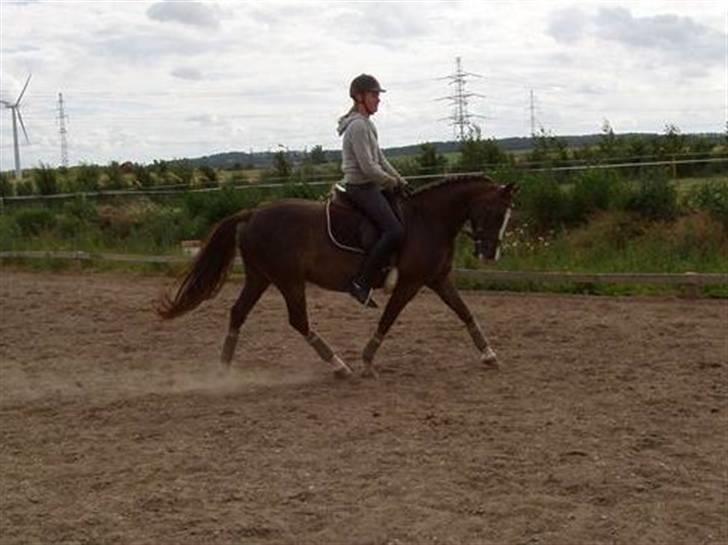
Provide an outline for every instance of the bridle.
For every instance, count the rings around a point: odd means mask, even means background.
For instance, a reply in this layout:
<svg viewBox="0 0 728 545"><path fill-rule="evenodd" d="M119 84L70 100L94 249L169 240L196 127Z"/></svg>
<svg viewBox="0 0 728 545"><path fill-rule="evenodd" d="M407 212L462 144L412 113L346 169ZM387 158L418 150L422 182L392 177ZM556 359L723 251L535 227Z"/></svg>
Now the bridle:
<svg viewBox="0 0 728 545"><path fill-rule="evenodd" d="M476 255L480 256L485 253L484 249L493 239L493 235L490 234L489 230L477 225L471 220L472 229L464 228L463 230L464 234L473 240ZM499 256L504 234L512 211L512 206L508 206L505 211L501 225L494 241L494 250L496 260Z"/></svg>

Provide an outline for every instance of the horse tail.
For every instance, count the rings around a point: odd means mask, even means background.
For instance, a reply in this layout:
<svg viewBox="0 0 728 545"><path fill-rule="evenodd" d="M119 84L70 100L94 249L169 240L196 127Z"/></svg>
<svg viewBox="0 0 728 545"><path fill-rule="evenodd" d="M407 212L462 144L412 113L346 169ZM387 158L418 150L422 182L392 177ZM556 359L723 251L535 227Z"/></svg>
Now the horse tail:
<svg viewBox="0 0 728 545"><path fill-rule="evenodd" d="M238 226L248 221L253 214L253 210L245 210L224 219L214 226L205 243L188 269L177 291L176 295L172 298L169 293L163 293L156 309L158 315L165 320L175 318L196 308L204 301L215 297L225 283L235 257Z"/></svg>

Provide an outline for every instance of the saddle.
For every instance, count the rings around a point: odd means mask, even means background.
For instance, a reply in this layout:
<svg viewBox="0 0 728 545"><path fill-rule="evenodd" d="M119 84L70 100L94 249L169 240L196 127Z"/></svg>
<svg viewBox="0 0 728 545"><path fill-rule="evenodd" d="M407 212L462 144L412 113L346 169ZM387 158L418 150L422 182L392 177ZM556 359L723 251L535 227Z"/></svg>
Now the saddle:
<svg viewBox="0 0 728 545"><path fill-rule="evenodd" d="M375 244L379 237L379 230L356 206L348 197L345 186L336 183L326 204L326 220L328 234L333 244L345 251L364 254ZM396 216L403 222L403 217L400 196L394 195L390 200ZM393 256L392 260L394 265L397 256Z"/></svg>

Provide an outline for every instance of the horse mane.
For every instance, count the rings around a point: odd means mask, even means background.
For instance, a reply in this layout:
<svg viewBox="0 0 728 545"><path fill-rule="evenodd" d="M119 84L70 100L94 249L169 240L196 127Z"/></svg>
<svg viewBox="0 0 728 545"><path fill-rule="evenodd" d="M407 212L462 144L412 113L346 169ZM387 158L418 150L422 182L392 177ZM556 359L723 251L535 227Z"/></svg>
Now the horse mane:
<svg viewBox="0 0 728 545"><path fill-rule="evenodd" d="M444 186L460 185L467 183L480 183L495 184L494 180L485 174L454 174L444 177L443 179L428 183L428 184L421 186L414 190L413 197Z"/></svg>

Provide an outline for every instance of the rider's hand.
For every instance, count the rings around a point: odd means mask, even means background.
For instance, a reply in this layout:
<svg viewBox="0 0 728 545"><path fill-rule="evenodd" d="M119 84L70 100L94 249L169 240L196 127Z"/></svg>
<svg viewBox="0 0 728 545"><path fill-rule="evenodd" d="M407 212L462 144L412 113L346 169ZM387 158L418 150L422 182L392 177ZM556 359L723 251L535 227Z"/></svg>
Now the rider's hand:
<svg viewBox="0 0 728 545"><path fill-rule="evenodd" d="M414 190L407 181L400 177L400 181L397 188L398 192L405 197L409 197L413 195Z"/></svg>

